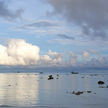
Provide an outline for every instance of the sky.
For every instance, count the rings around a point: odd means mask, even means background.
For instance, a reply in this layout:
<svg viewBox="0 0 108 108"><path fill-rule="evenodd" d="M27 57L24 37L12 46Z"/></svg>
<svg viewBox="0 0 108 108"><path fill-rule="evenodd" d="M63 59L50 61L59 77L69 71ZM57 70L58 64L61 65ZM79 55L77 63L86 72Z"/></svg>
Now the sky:
<svg viewBox="0 0 108 108"><path fill-rule="evenodd" d="M48 0L0 0L0 66L29 66L40 67L40 68L44 67L49 68L60 67L60 68L64 67L69 68L67 67L86 68L107 69L108 65L108 30L107 32L108 24L108 1L104 0Z"/></svg>

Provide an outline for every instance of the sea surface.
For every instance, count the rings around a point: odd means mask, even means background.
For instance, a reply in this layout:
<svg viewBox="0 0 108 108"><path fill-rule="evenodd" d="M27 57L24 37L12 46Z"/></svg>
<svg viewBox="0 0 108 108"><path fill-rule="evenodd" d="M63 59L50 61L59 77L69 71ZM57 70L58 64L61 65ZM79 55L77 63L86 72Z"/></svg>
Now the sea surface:
<svg viewBox="0 0 108 108"><path fill-rule="evenodd" d="M40 72L34 73L13 73L9 72L11 73L0 73L0 108L8 108L6 107L13 108L108 108L108 74L106 73L80 73L76 74L68 73L38 73ZM98 80L99 82L100 80L105 82L105 84L101 85L98 84ZM55 78L51 80L48 80L48 76L51 75ZM82 92L82 94L77 94L77 92Z"/></svg>

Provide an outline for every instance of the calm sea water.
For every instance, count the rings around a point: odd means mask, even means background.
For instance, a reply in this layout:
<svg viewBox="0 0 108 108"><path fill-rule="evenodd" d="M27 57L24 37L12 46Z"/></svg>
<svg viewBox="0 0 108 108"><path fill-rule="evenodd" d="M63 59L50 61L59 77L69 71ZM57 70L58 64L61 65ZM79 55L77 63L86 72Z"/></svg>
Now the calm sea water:
<svg viewBox="0 0 108 108"><path fill-rule="evenodd" d="M108 74L91 74L87 73L79 74L73 74L67 73L69 74L63 73L59 74L59 76L56 74L58 73L52 74L54 78L53 80L48 80L48 76L52 73L41 74L37 73L0 73L0 107L22 108L108 108L108 88L105 86L108 86ZM79 95L72 94L73 91L77 92L78 91L83 91L83 94ZM101 80L105 82L105 84L101 86L99 86L97 82L99 82L97 81ZM91 93L89 93L86 91L91 91Z"/></svg>

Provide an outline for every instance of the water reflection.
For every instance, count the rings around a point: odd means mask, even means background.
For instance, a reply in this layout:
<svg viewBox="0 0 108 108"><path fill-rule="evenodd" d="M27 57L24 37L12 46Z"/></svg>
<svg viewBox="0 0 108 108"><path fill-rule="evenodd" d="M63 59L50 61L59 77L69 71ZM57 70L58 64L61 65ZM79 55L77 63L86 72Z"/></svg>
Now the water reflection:
<svg viewBox="0 0 108 108"><path fill-rule="evenodd" d="M38 96L38 77L37 75L29 74L0 74L0 105L18 106L28 106L35 105L37 104Z"/></svg>
<svg viewBox="0 0 108 108"><path fill-rule="evenodd" d="M98 80L102 80L105 82L105 86L108 85L108 78L107 74L106 77L104 74L104 77L100 75L95 76L85 75L77 74L79 75L69 75L61 74L59 75L59 79L55 79L57 78L57 75L53 74L54 78L53 80L48 80L48 78L49 74L38 74L36 75L32 73L30 74L25 73L11 74L7 73L5 74L0 74L0 108L3 104L3 106L14 106L11 108L44 108L42 107L47 108L108 108L108 88L99 88L99 85L97 84ZM79 95L72 94L72 91L76 91L75 92L79 91L83 91L83 94ZM87 93L86 91L88 90L92 92L91 93Z"/></svg>

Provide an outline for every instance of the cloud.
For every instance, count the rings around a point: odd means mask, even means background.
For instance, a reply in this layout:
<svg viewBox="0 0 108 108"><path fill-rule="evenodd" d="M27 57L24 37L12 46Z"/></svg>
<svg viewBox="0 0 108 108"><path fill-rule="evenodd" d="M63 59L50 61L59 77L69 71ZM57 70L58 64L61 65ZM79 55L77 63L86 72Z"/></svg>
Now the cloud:
<svg viewBox="0 0 108 108"><path fill-rule="evenodd" d="M28 22L30 23L17 27L14 28L15 31L26 31L33 34L39 34L46 35L53 34L57 34L62 31L63 31L63 33L68 31L64 30L64 28L62 28L60 23L58 21L48 20L37 20L39 21Z"/></svg>
<svg viewBox="0 0 108 108"><path fill-rule="evenodd" d="M60 54L56 52L54 52L50 50L48 51L48 55L49 55L55 58L63 57L63 54Z"/></svg>
<svg viewBox="0 0 108 108"><path fill-rule="evenodd" d="M64 54L60 54L56 52L52 52L50 49L48 52L48 55L53 59L51 60L55 63L62 63L62 59L64 56Z"/></svg>
<svg viewBox="0 0 108 108"><path fill-rule="evenodd" d="M3 18L7 19L8 20L13 20L19 18L21 18L21 15L23 11L23 9L19 9L15 11L10 11L12 10L8 9L8 7L4 0L0 0L0 17Z"/></svg>
<svg viewBox="0 0 108 108"><path fill-rule="evenodd" d="M74 40L75 38L74 37L63 34L58 34L57 36L63 39Z"/></svg>
<svg viewBox="0 0 108 108"><path fill-rule="evenodd" d="M28 43L24 40L20 39L10 39L7 43L7 45L1 45L0 43L0 65L5 65L14 66L19 65L28 66L45 67L66 67L68 68L69 66L72 67L90 68L100 68L100 67L104 69L106 67L108 67L108 56L101 56L98 52L94 50L82 51L84 53L73 53L71 50L70 52L65 54L56 52L49 50L46 54L40 55L40 48L38 46ZM83 60L82 57L85 59L87 60Z"/></svg>
<svg viewBox="0 0 108 108"><path fill-rule="evenodd" d="M105 56L100 55L97 51L93 50L90 50L86 51L82 51L82 53L75 54L71 51L68 53L70 54L68 63L66 65L67 67L70 66L77 68L84 69L108 69L107 66L108 68L108 56L107 55Z"/></svg>
<svg viewBox="0 0 108 108"><path fill-rule="evenodd" d="M27 29L28 30L33 30L31 31L35 30L36 32L36 30L40 32L43 30L43 31L47 30L46 31L50 30L55 29L58 27L59 27L59 22L57 22L49 20L37 20L39 21L34 21L24 25L17 27L16 28L17 30L21 30L25 29L23 30Z"/></svg>
<svg viewBox="0 0 108 108"><path fill-rule="evenodd" d="M108 25L108 1L106 0L94 0L96 1L92 0L45 0L53 6L53 14L59 14L63 16L63 18L64 18L70 23L68 24L72 23L76 24L78 26L82 29L84 35L88 36L91 39L97 39L97 38L101 39L106 40L107 37L108 39L107 33L108 35L107 31Z"/></svg>
<svg viewBox="0 0 108 108"><path fill-rule="evenodd" d="M108 56L99 56L101 57L93 58L87 62L83 64L83 67L98 68L105 69L107 68L108 70L107 66L108 68Z"/></svg>
<svg viewBox="0 0 108 108"><path fill-rule="evenodd" d="M67 34L71 34L75 36L79 35L80 34L80 30L72 29L66 25L64 23L57 20L36 20L38 21L27 22L29 23L19 26L18 26L12 29L15 31L24 31L28 32L32 34L39 35L39 34L44 35L48 35L46 36L50 35L57 36L64 39L68 38L69 41L69 39L71 40L75 38L67 35Z"/></svg>
<svg viewBox="0 0 108 108"><path fill-rule="evenodd" d="M60 54L56 52L54 52L50 50L48 52L45 56L45 54L41 55L39 54L40 52L40 48L38 46L27 43L25 40L19 39L11 39L7 42L7 46L1 45L0 46L0 65L13 65L11 66L15 65L13 66L18 65L33 65L41 67L42 66L51 66L63 64L63 56L65 55L61 54Z"/></svg>
<svg viewBox="0 0 108 108"><path fill-rule="evenodd" d="M38 46L35 46L31 44L26 43L26 41L21 39L12 39L8 41L7 46L0 45L0 65L28 65L37 64L39 59L40 59L39 52L40 50Z"/></svg>
<svg viewBox="0 0 108 108"><path fill-rule="evenodd" d="M53 22L48 20L39 20L41 21L34 22L25 26L29 27L55 27L59 25L57 22Z"/></svg>
<svg viewBox="0 0 108 108"><path fill-rule="evenodd" d="M42 55L41 58L40 64L45 66L49 66L47 65L52 66L59 66L64 65L63 59L64 55L65 54L59 54L61 53L54 52L50 50L49 50L47 54L48 55Z"/></svg>
<svg viewBox="0 0 108 108"><path fill-rule="evenodd" d="M75 55L71 50L70 52L70 56L69 61L69 65L76 66L78 65L77 56L78 55Z"/></svg>
<svg viewBox="0 0 108 108"><path fill-rule="evenodd" d="M90 56L89 52L88 51L84 51L82 52L82 56L84 59L88 59Z"/></svg>

